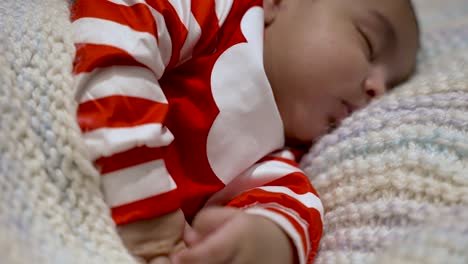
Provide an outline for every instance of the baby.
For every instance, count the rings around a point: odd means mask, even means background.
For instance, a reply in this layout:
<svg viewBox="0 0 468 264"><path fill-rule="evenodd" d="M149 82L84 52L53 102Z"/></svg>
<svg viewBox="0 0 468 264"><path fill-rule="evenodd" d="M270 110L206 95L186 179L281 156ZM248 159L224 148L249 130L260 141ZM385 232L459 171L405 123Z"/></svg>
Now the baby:
<svg viewBox="0 0 468 264"><path fill-rule="evenodd" d="M102 188L122 240L132 254L144 263L206 264L235 263L311 263L317 251L322 231L323 209L317 194L295 161L301 156L296 149L306 147L351 114L411 75L414 69L419 37L417 22L409 0L142 0L77 0L71 10L77 50L74 68L78 104L78 121L91 158L102 175Z"/></svg>

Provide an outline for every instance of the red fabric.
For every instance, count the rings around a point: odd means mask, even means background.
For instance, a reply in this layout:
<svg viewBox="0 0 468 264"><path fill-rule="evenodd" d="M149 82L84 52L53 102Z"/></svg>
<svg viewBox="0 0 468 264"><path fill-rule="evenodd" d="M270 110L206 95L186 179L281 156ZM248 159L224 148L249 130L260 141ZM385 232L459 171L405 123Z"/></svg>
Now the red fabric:
<svg viewBox="0 0 468 264"><path fill-rule="evenodd" d="M102 157L94 162L100 167L101 172L104 176L109 173L123 169L141 164L151 161L158 160L163 158L164 148L151 148L145 146L137 147L127 151L115 154L109 157Z"/></svg>
<svg viewBox="0 0 468 264"><path fill-rule="evenodd" d="M78 112L78 121L80 126L83 131L92 131L100 128L113 127L117 127L122 128L155 123L163 123L168 111L168 104L151 101L145 99L132 97L116 95L85 102L79 105ZM133 106L138 105L138 107Z"/></svg>
<svg viewBox="0 0 468 264"><path fill-rule="evenodd" d="M254 189L245 192L238 196L230 202L227 205L240 208L249 207L250 205L267 204L266 208L272 210L271 208L268 208L268 204L275 203L287 208L291 209L295 212L308 223L308 229L309 241L311 244L311 251L304 250L309 253L307 259L311 262L316 254L322 234L322 230L323 224L321 220L320 212L313 208L308 208L293 198L283 193L273 193L258 189ZM293 173L282 178L276 181L270 182L264 186L286 186L298 194L306 193L311 191L316 192L310 184L306 176L300 173ZM297 222L287 215L281 212L283 216L287 217L301 235L304 240L305 238L298 227Z"/></svg>
<svg viewBox="0 0 468 264"><path fill-rule="evenodd" d="M114 220L117 225L121 225L141 220L149 219L170 213L180 208L180 205L178 197L177 190L169 192L145 199L141 200L135 202L112 208L112 215ZM149 207L152 210L148 210Z"/></svg>
<svg viewBox="0 0 468 264"><path fill-rule="evenodd" d="M163 72L153 72L155 76L162 76L158 79L159 85L150 88L161 89L168 103L158 103L144 93L139 94L139 87L129 87L132 94L116 94L81 102L77 112L78 122L85 137L94 131L104 128L108 130L126 128L149 124L160 124L164 128L155 137L161 136L168 131L175 137L169 144L155 148L147 146L137 138L128 149L107 155L99 155L95 162L104 177L112 177L122 170L133 168L132 173L137 173L142 164L161 160L165 170L177 186L175 190L163 185L161 189L166 191L144 199L132 200L111 208L113 218L117 224L124 224L140 220L153 218L181 208L189 222L213 195L221 193L230 183L216 174L208 156L209 135L221 112L220 107L216 102L212 87L213 71L222 56L248 42L241 28L241 24L248 11L261 6L263 0L234 1L221 26L215 9L217 4L227 4L219 0L192 0L190 10L179 10L167 0L147 0L146 4L120 5L104 0L77 0L72 9L71 21L76 22L83 18L95 18L99 21L108 20L138 32L145 32L153 35L159 45L155 55L153 49L145 50L150 57L138 62L132 54L138 49L145 49L147 44L145 39L135 41L137 48L122 45L126 36L117 35L115 45L103 45L85 41L76 43L77 51L74 63L74 73L79 76L84 75L92 79L97 74L108 74L103 76L112 79L112 73L101 73L100 68L127 66L135 66L147 72L159 68ZM321 234L322 226L320 213L315 208L308 208L298 201L284 193L274 193L255 189L243 190L242 194L231 199L227 205L241 208L256 204L276 203L295 212L309 223L308 235L312 240L312 253L308 253L308 258L316 251ZM298 194L316 193L303 172L290 172L264 185L285 187ZM201 30L197 43L186 43L189 32L187 26L189 14L183 12L191 12ZM297 171L297 163L288 159L268 156L258 162L276 161L287 165L290 171ZM267 209L281 214L289 220L304 240L306 235L301 231L296 219L274 208ZM181 49L188 44L192 45L191 58L181 63ZM92 98L95 91L87 89L86 77L77 86ZM112 138L110 142L98 142L94 149L100 152L99 147L117 143L121 138ZM150 173L142 173L142 177L155 177ZM159 48L168 46L172 49L163 51ZM252 166L260 156L247 165ZM144 65L151 60L155 65ZM97 83L92 89L101 89ZM260 73L264 74L264 69L258 69ZM162 16L165 27L160 22ZM104 24L98 25L107 30ZM119 142L127 146L128 142Z"/></svg>
<svg viewBox="0 0 468 264"><path fill-rule="evenodd" d="M146 66L135 60L131 55L120 49L115 47L103 45L86 43L87 44L83 44L77 43L75 46L77 51L75 56L73 73L78 74L87 72L91 72L98 68L102 68L119 65L124 66L133 66L146 67Z"/></svg>
<svg viewBox="0 0 468 264"><path fill-rule="evenodd" d="M185 42L188 32L186 28L177 14L175 8L171 5L169 1L165 0L148 0L147 2L149 6L150 6L163 15L164 19L170 35L172 43L172 51L171 58L169 64L166 69L166 72L172 69L179 62L180 58L180 52Z"/></svg>
<svg viewBox="0 0 468 264"><path fill-rule="evenodd" d="M71 22L75 21L81 18L92 18L103 19L125 25L137 31L150 33L157 38L158 34L157 28L155 23L153 23L153 16L147 6L143 4L137 4L130 6L122 6L109 1L83 0L75 2L71 10Z"/></svg>

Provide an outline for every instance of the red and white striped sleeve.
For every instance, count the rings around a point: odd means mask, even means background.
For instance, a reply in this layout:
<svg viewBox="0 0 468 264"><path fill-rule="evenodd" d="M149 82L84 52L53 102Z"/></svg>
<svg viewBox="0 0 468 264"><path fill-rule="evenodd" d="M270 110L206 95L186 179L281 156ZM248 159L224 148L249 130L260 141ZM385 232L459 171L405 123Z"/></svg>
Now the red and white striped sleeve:
<svg viewBox="0 0 468 264"><path fill-rule="evenodd" d="M299 169L292 151L288 150L282 150L264 158L230 183L226 188L216 194L207 202L207 206L223 204L244 209L246 212L264 216L275 222L288 234L296 249L298 264L312 263L317 252L323 229L323 206L316 191L315 191L306 175Z"/></svg>
<svg viewBox="0 0 468 264"><path fill-rule="evenodd" d="M177 186L166 168L164 160L164 150L173 140L173 135L164 125L168 109L168 102L163 91L158 82L165 71L169 70L191 53L187 51L196 41L196 36L190 36L184 24L190 21L181 21L181 17L194 18L183 14L183 9L175 7L168 0L154 1L134 0L77 0L71 9L71 19L75 39L76 53L74 65L76 99L79 103L77 117L89 153L102 175L102 185L106 201L111 208L113 218L118 225L149 218L171 212L181 207L176 196ZM156 204L165 206L150 206Z"/></svg>

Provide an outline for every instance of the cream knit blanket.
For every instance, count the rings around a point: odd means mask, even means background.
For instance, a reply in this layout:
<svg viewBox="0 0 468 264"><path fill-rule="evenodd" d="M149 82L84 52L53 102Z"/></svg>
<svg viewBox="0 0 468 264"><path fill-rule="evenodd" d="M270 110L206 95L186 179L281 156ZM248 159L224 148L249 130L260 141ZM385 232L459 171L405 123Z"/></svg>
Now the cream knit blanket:
<svg viewBox="0 0 468 264"><path fill-rule="evenodd" d="M468 263L468 98L468 2L464 0L418 0L417 4L424 30L419 72L413 80L389 95L349 118L336 132L323 138L303 160L303 165L320 193L326 209L324 237L316 263ZM73 98L71 70L74 48L70 33L68 0L1 0L0 5L0 263L31 264L134 263L120 242L99 191L99 177L86 157L74 117L76 108Z"/></svg>

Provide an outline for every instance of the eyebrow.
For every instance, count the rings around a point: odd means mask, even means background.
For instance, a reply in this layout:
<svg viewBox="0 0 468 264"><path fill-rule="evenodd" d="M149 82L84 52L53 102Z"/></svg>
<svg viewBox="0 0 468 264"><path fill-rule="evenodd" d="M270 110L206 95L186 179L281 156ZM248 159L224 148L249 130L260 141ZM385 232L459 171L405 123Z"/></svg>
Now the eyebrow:
<svg viewBox="0 0 468 264"><path fill-rule="evenodd" d="M387 41L393 43L397 43L398 37L395 27L386 16L381 13L380 11L376 10L372 10L371 12L372 16L374 16L381 25L382 26L384 31L384 35Z"/></svg>

